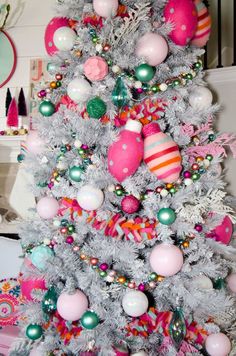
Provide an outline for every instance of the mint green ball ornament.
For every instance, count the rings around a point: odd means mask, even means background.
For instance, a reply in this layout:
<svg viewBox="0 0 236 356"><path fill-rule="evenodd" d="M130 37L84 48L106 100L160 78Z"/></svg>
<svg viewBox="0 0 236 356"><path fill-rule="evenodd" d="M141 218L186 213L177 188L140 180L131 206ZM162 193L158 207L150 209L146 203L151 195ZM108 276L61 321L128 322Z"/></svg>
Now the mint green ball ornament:
<svg viewBox="0 0 236 356"><path fill-rule="evenodd" d="M40 338L43 334L43 330L41 326L39 325L34 324L30 324L30 326L29 324L26 330L26 335L29 339L34 341Z"/></svg>
<svg viewBox="0 0 236 356"><path fill-rule="evenodd" d="M80 320L81 323L84 328L87 329L91 330L95 328L99 323L99 318L95 312L91 311L86 311L82 316Z"/></svg>
<svg viewBox="0 0 236 356"><path fill-rule="evenodd" d="M149 82L150 81L154 78L156 69L153 67L149 65L144 63L135 68L135 77L140 81L143 83Z"/></svg>
<svg viewBox="0 0 236 356"><path fill-rule="evenodd" d="M95 119L99 119L106 114L107 107L105 103L101 98L97 97L94 98L88 101L87 106L87 111L90 117Z"/></svg>
<svg viewBox="0 0 236 356"><path fill-rule="evenodd" d="M55 107L53 103L52 102L48 100L45 100L41 102L39 106L39 111L43 116L48 117L52 116L55 111Z"/></svg>
<svg viewBox="0 0 236 356"><path fill-rule="evenodd" d="M164 225L169 225L173 224L176 219L176 214L174 210L170 208L163 208L159 210L157 214L157 217L160 223Z"/></svg>
<svg viewBox="0 0 236 356"><path fill-rule="evenodd" d="M74 166L69 168L69 176L72 181L76 182L80 182L82 177L84 173L84 168L80 166Z"/></svg>

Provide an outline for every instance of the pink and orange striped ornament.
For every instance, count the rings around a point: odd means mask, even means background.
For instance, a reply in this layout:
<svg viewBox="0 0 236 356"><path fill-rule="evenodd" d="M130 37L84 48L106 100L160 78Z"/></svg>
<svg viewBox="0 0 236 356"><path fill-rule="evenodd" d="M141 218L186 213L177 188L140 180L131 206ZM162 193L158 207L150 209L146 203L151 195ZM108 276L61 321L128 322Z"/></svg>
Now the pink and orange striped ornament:
<svg viewBox="0 0 236 356"><path fill-rule="evenodd" d="M197 10L197 16L198 20L197 29L193 38L192 39L191 44L196 46L199 47L204 47L208 41L210 36L211 30L211 18L208 10L206 6L203 2L202 0L194 0L195 5Z"/></svg>
<svg viewBox="0 0 236 356"><path fill-rule="evenodd" d="M144 143L144 161L147 165L150 171L157 176L158 179L166 183L172 183L177 181L179 177L180 173L182 169L181 162L181 157L178 145L174 142L172 138L161 131L159 125L154 122L151 123L143 127Z"/></svg>

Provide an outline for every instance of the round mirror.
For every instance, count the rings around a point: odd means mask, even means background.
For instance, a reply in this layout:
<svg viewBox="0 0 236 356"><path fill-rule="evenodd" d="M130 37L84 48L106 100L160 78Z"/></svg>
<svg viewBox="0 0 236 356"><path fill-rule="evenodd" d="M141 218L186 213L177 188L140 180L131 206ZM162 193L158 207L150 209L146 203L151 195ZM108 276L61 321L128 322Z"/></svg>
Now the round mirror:
<svg viewBox="0 0 236 356"><path fill-rule="evenodd" d="M0 88L2 87L9 81L13 74L15 70L16 66L16 52L15 47L11 39L7 33L1 30L0 33Z"/></svg>

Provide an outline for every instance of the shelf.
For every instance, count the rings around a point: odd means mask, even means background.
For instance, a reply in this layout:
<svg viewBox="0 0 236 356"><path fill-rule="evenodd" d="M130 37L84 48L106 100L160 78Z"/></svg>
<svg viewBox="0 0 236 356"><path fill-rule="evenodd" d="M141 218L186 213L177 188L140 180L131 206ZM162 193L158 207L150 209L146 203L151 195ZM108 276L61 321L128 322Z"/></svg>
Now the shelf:
<svg viewBox="0 0 236 356"><path fill-rule="evenodd" d="M11 136L3 135L5 136L0 136L0 145L1 143L1 142L5 142L20 141L25 141L27 136L28 135L21 135Z"/></svg>

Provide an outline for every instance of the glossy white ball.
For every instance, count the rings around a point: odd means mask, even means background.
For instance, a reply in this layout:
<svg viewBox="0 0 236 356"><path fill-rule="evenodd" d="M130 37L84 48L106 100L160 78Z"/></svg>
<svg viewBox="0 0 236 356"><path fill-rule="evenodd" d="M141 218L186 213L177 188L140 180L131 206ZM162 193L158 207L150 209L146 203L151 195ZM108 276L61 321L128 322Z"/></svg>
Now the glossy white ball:
<svg viewBox="0 0 236 356"><path fill-rule="evenodd" d="M93 0L93 6L95 11L99 16L107 18L114 17L117 13L118 7L119 5L118 0Z"/></svg>
<svg viewBox="0 0 236 356"><path fill-rule="evenodd" d="M210 278L204 275L201 275L194 277L192 282L195 287L202 290L209 290L213 289L213 284Z"/></svg>
<svg viewBox="0 0 236 356"><path fill-rule="evenodd" d="M76 103L82 103L88 100L92 93L92 88L88 81L82 78L75 78L77 79L73 79L69 84L67 88L67 93L70 98Z"/></svg>
<svg viewBox="0 0 236 356"><path fill-rule="evenodd" d="M136 353L132 353L131 356L148 356L148 353L143 350L141 350Z"/></svg>
<svg viewBox="0 0 236 356"><path fill-rule="evenodd" d="M104 196L103 191L90 185L84 185L79 191L77 196L77 200L82 209L86 210L87 211L92 211L96 210L102 206L104 200Z"/></svg>
<svg viewBox="0 0 236 356"><path fill-rule="evenodd" d="M77 36L75 32L69 27L65 26L58 28L55 32L53 37L53 41L58 50L63 51L68 51L72 49L75 43L76 38Z"/></svg>
<svg viewBox="0 0 236 356"><path fill-rule="evenodd" d="M207 109L212 105L213 98L212 93L209 89L203 86L198 86L190 93L189 100L190 105L196 110L200 110Z"/></svg>
<svg viewBox="0 0 236 356"><path fill-rule="evenodd" d="M122 306L126 314L133 317L137 317L142 315L147 311L148 307L149 304L148 299L144 293L140 291L130 291L132 292L127 292L123 298L122 302Z"/></svg>

